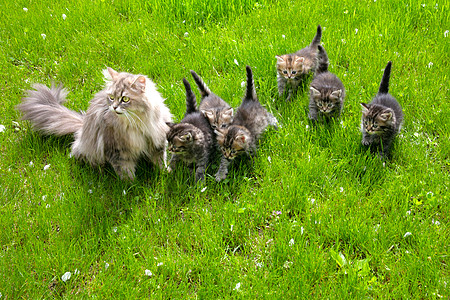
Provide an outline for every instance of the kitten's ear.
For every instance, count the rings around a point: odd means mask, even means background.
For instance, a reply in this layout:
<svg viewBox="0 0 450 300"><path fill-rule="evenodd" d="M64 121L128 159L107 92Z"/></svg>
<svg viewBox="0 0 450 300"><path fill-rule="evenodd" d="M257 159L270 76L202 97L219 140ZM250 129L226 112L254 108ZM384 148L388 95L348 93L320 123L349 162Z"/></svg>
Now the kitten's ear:
<svg viewBox="0 0 450 300"><path fill-rule="evenodd" d="M392 119L393 115L392 112L388 112L380 114L380 119L384 121L385 122Z"/></svg>
<svg viewBox="0 0 450 300"><path fill-rule="evenodd" d="M335 99L339 99L342 95L342 91L340 88L339 90L333 91L330 96L331 97L333 97Z"/></svg>
<svg viewBox="0 0 450 300"><path fill-rule="evenodd" d="M277 63L281 63L285 62L285 60L282 56L276 55Z"/></svg>
<svg viewBox="0 0 450 300"><path fill-rule="evenodd" d="M225 109L222 113L222 115L226 117L233 117L233 114L234 112L232 107L231 107L227 109Z"/></svg>
<svg viewBox="0 0 450 300"><path fill-rule="evenodd" d="M107 71L109 74L112 80L115 81L117 78L119 73L111 68L109 67L107 67ZM107 75L106 73L103 74ZM105 77L107 77L106 75Z"/></svg>
<svg viewBox="0 0 450 300"><path fill-rule="evenodd" d="M363 113L367 113L369 110L369 109L368 105L364 103L360 103L363 109Z"/></svg>
<svg viewBox="0 0 450 300"><path fill-rule="evenodd" d="M235 139L236 140L242 144L244 144L246 142L247 136L243 134L238 134Z"/></svg>
<svg viewBox="0 0 450 300"><path fill-rule="evenodd" d="M313 98L319 98L321 95L320 91L319 91L313 87L310 87L310 90Z"/></svg>
<svg viewBox="0 0 450 300"><path fill-rule="evenodd" d="M140 75L138 76L137 76L131 84L132 88L136 89L139 92L143 93L145 90L146 83L146 79L145 76Z"/></svg>
<svg viewBox="0 0 450 300"><path fill-rule="evenodd" d="M297 63L303 63L305 59L304 57L300 57L296 56L296 58L294 62Z"/></svg>
<svg viewBox="0 0 450 300"><path fill-rule="evenodd" d="M201 110L201 112L207 119L212 120L214 117L214 115L212 111L208 110Z"/></svg>

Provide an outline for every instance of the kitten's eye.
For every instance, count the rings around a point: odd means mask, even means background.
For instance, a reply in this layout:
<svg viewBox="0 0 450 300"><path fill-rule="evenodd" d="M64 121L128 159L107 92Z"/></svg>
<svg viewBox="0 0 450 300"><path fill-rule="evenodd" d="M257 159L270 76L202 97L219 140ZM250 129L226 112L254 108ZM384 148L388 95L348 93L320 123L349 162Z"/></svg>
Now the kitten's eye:
<svg viewBox="0 0 450 300"><path fill-rule="evenodd" d="M210 126L214 129L217 129L217 126L216 125L212 125Z"/></svg>
<svg viewBox="0 0 450 300"><path fill-rule="evenodd" d="M285 69L283 72L283 74L287 74L288 73Z"/></svg>
<svg viewBox="0 0 450 300"><path fill-rule="evenodd" d="M236 154L236 150L232 149L234 150L231 150L231 154Z"/></svg>
<svg viewBox="0 0 450 300"><path fill-rule="evenodd" d="M379 127L378 126L377 124L373 124L372 126L374 129Z"/></svg>
<svg viewBox="0 0 450 300"><path fill-rule="evenodd" d="M112 101L114 100L114 96L112 95L108 95L108 99Z"/></svg>
<svg viewBox="0 0 450 300"><path fill-rule="evenodd" d="M223 124L222 123L221 128L226 128L228 126L225 124Z"/></svg>
<svg viewBox="0 0 450 300"><path fill-rule="evenodd" d="M122 102L127 103L130 101L130 98L125 96L124 95L121 99Z"/></svg>
<svg viewBox="0 0 450 300"><path fill-rule="evenodd" d="M291 72L293 75L297 73L297 71L293 71Z"/></svg>

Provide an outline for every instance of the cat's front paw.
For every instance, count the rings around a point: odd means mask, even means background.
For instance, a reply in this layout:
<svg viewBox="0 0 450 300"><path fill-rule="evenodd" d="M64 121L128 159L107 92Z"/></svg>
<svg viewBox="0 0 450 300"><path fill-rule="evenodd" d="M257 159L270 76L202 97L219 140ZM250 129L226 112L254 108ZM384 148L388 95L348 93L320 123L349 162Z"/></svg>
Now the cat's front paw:
<svg viewBox="0 0 450 300"><path fill-rule="evenodd" d="M215 180L218 182L222 181L222 180L226 179L227 175L228 174L219 174L218 172L215 176Z"/></svg>
<svg viewBox="0 0 450 300"><path fill-rule="evenodd" d="M370 141L368 139L364 139L363 137L362 142L361 140L362 145L367 146L371 145L370 144Z"/></svg>

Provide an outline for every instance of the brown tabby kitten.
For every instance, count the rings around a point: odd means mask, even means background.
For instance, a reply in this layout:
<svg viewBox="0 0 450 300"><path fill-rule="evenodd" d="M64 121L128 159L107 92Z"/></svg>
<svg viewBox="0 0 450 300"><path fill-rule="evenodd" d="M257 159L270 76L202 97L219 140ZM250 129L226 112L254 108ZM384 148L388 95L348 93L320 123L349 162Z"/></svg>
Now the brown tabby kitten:
<svg viewBox="0 0 450 300"><path fill-rule="evenodd" d="M335 75L328 71L328 57L324 48L320 45L318 46L319 52L319 56L321 57L319 65L317 69L316 75L310 85L309 119L314 121L321 120L328 121L333 118L340 116L343 107L345 95L345 89L340 79Z"/></svg>
<svg viewBox="0 0 450 300"><path fill-rule="evenodd" d="M208 120L213 130L218 129L223 129L228 127L231 123L233 119L233 108L227 103L222 99L215 94L211 92L204 82L197 73L191 70L191 73L197 85L202 97L199 109L204 115Z"/></svg>
<svg viewBox="0 0 450 300"><path fill-rule="evenodd" d="M287 89L288 90L287 101L291 99L295 94L299 86L304 84L307 78L316 71L318 63L318 45L320 44L322 33L321 25L318 25L316 34L310 45L292 54L278 55L276 56L277 62L276 66L278 74L277 75L278 88L280 97L284 95Z"/></svg>
<svg viewBox="0 0 450 300"><path fill-rule="evenodd" d="M166 133L169 129L165 122L171 122L172 116L153 82L144 75L135 75L123 72L119 73L110 68L104 71L105 79L105 88L94 96L86 113L78 113L68 109L62 105L66 100L67 91L60 86L51 88L38 84L34 85L35 90L29 90L27 96L17 108L23 112L23 119L31 121L33 128L46 134L53 134L58 136L73 134L75 139L72 148L71 154L75 157L86 161L94 166L109 162L121 179L134 179L136 164L140 156L145 156L163 169L166 165Z"/></svg>
<svg viewBox="0 0 450 300"><path fill-rule="evenodd" d="M388 156L390 148L395 137L401 129L403 118L402 108L395 98L389 94L389 82L392 62L390 60L385 69L380 85L378 93L369 104L361 103L363 109L362 112L361 128L362 134L362 145L371 147L371 150L376 150L381 158Z"/></svg>
<svg viewBox="0 0 450 300"><path fill-rule="evenodd" d="M247 74L247 89L241 105L237 110L236 114L232 123L229 127L223 130L216 130L217 140L223 155L219 169L215 177L217 181L225 179L228 172L228 166L233 159L240 155L246 154L252 156L256 153L257 142L264 130L270 125L276 128L278 123L275 117L266 110L259 102L256 93L251 69L248 65L246 68Z"/></svg>
<svg viewBox="0 0 450 300"><path fill-rule="evenodd" d="M167 139L169 143L168 151L172 152L172 157L170 162L169 171L175 168L177 161L183 161L189 165L196 164L195 176L196 180L204 180L205 172L215 148L215 138L214 133L207 120L202 113L197 110L196 98L188 81L183 77L183 81L186 91L186 112L184 117L179 124L168 123L170 130L167 135Z"/></svg>

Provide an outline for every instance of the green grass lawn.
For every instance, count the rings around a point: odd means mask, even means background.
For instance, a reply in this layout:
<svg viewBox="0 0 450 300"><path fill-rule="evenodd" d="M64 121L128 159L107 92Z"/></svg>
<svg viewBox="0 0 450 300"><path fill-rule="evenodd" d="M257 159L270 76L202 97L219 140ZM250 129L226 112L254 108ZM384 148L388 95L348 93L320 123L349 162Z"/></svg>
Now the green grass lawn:
<svg viewBox="0 0 450 300"><path fill-rule="evenodd" d="M47 1L4 1L0 6L0 126L0 299L74 298L263 298L449 299L450 295L450 206L449 202L450 134L450 13L447 1L320 1L187 0L113 1L105 0ZM215 93L237 108L244 94L245 66L252 66L259 99L282 123L282 128L266 132L254 162L243 161L232 166L227 180L217 184L210 175L204 184L197 184L187 168L177 168L174 174L163 173L143 160L139 165L135 182L120 181L110 167L93 168L69 157L72 138L43 137L32 131L29 123L22 121L15 107L32 83L62 83L70 91L67 106L77 111L87 109L90 98L103 87L102 69L107 66L126 72L146 74L154 80L178 122L186 110L182 77L193 83L189 70L195 70ZM348 92L342 116L334 125L312 127L307 118L308 94L301 93L289 104L277 96L275 55L294 52L310 43L319 23L323 28L322 42L330 57L330 70L342 80ZM401 103L405 116L404 126L393 147L392 160L383 163L360 146L361 102L368 102L376 94L385 65L390 59L393 63L389 92ZM207 172L213 176L219 162Z"/></svg>

